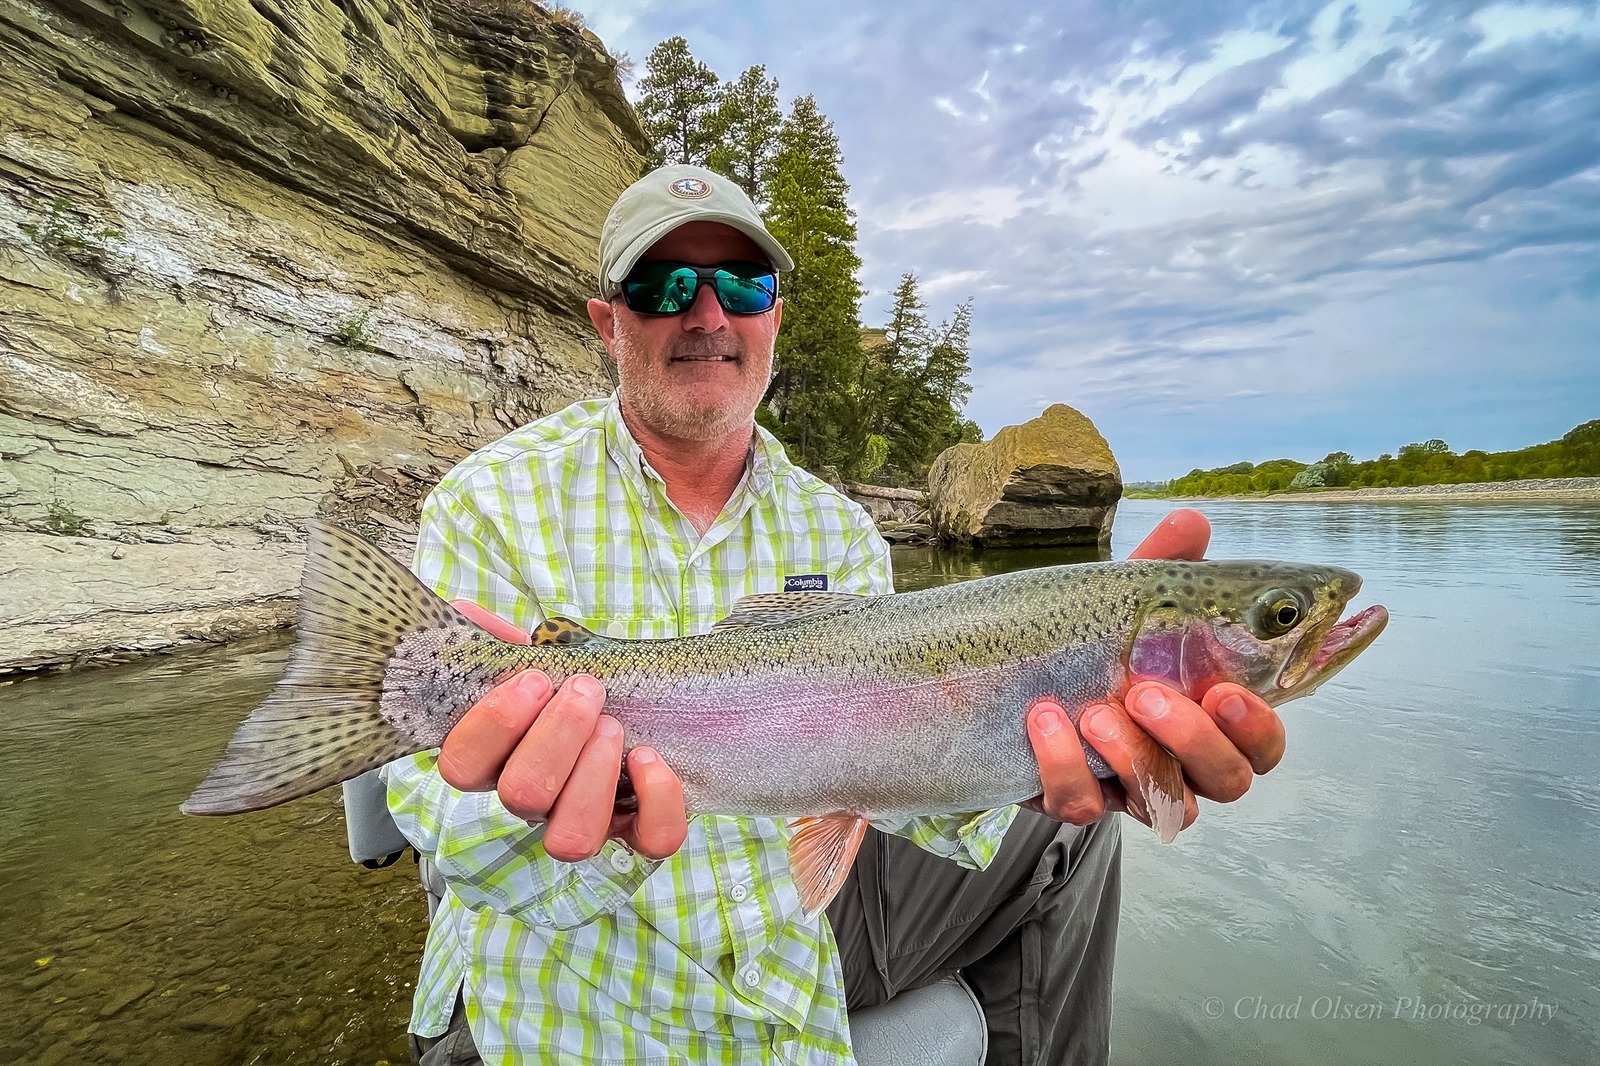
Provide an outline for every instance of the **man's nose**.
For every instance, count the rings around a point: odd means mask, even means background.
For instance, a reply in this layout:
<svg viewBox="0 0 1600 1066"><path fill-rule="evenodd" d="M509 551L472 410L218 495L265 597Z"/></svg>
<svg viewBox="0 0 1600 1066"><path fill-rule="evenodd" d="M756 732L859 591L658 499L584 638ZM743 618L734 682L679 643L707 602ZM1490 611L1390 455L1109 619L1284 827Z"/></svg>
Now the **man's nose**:
<svg viewBox="0 0 1600 1066"><path fill-rule="evenodd" d="M713 285L707 282L702 282L697 291L694 300L682 316L682 328L688 330L715 332L728 327L727 315L717 298Z"/></svg>

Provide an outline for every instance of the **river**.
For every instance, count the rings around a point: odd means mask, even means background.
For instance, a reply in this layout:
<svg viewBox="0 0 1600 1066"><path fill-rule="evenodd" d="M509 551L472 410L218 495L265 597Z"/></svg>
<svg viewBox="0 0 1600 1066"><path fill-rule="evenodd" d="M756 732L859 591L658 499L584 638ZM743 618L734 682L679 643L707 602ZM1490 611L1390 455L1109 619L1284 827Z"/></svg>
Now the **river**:
<svg viewBox="0 0 1600 1066"><path fill-rule="evenodd" d="M1291 743L1284 763L1236 805L1203 805L1201 821L1169 848L1134 823L1126 823L1126 885L1115 996L1114 1063L1572 1063L1600 1061L1600 741L1600 505L1553 503L1215 503L1213 555L1334 561L1366 576L1360 603L1386 603L1393 621L1378 643L1320 693L1284 708ZM369 873L348 863L335 792L241 819L185 819L175 810L244 714L269 689L287 652L282 636L0 687L0 779L9 783L0 829L0 1063L404 1063L403 1027L425 927L411 861ZM1071 558L1060 552L957 554L902 548L895 556L901 588ZM1158 501L1126 501L1117 518L1115 549L1124 554L1168 509Z"/></svg>

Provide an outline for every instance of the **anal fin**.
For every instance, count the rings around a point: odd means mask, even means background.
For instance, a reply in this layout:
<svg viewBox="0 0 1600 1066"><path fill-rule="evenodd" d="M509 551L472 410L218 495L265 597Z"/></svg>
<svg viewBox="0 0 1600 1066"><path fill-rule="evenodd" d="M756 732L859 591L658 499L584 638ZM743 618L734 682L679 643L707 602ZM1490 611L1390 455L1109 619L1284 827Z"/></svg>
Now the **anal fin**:
<svg viewBox="0 0 1600 1066"><path fill-rule="evenodd" d="M792 823L792 834L789 844L790 869L803 907L809 916L821 912L838 892L848 875L867 828L867 819L850 812L836 812L825 816L801 818Z"/></svg>

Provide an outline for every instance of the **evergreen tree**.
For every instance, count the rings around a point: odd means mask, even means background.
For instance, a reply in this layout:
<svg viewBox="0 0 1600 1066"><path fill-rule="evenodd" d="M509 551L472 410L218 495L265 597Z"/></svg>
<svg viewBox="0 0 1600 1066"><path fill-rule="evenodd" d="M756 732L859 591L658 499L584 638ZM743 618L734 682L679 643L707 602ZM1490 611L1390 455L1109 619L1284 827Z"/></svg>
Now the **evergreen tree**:
<svg viewBox="0 0 1600 1066"><path fill-rule="evenodd" d="M765 204L773 163L779 147L779 132L784 118L777 100L778 80L767 78L764 66L752 66L735 81L727 83L720 90L717 106L709 121L709 132L713 142L708 159L710 168L731 177L759 205Z"/></svg>
<svg viewBox="0 0 1600 1066"><path fill-rule="evenodd" d="M931 326L913 274L907 273L897 286L894 305L885 331L886 343L869 353L860 373L858 391L865 417L856 432L881 434L889 444L888 466L902 480L920 480L940 452L955 443L982 439L977 426L959 415L968 395L971 304L959 304L952 319L936 328Z"/></svg>
<svg viewBox="0 0 1600 1066"><path fill-rule="evenodd" d="M855 251L856 229L848 203L848 186L841 173L842 158L835 130L810 95L796 99L779 130L777 150L772 161L766 220L770 232L789 251L796 268L783 282L784 318L775 349L775 374L768 395L780 436L798 462L813 467L828 465L849 468L846 431L858 420L852 386L860 361L859 285L855 277L861 263Z"/></svg>
<svg viewBox="0 0 1600 1066"><path fill-rule="evenodd" d="M646 73L638 84L642 94L638 107L643 128L652 146L652 165L691 163L705 166L715 142L712 121L718 106L719 80L713 71L691 55L685 37L675 35L657 45L646 58Z"/></svg>

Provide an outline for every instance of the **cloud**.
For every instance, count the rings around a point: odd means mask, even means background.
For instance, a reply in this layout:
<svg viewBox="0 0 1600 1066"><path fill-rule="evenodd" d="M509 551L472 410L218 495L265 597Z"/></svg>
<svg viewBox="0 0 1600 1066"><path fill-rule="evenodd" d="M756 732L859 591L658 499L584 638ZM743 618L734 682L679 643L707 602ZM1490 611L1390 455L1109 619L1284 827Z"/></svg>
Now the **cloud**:
<svg viewBox="0 0 1600 1066"><path fill-rule="evenodd" d="M629 5L594 19L608 43L642 59L655 42L678 31L724 79L762 62L788 95L812 93L838 127L859 220L868 323L880 320L901 272L917 272L936 316L974 299L972 415L990 432L1061 399L1079 404L1108 429L1129 476L1156 477L1188 469L1199 450L1221 462L1312 451L1382 449L1433 435L1493 448L1549 438L1600 412L1600 281L1600 14L1595 3L1521 4L1391 0L1233 4L1223 0L902 5L868 1L756 6L737 15L709 1Z"/></svg>

